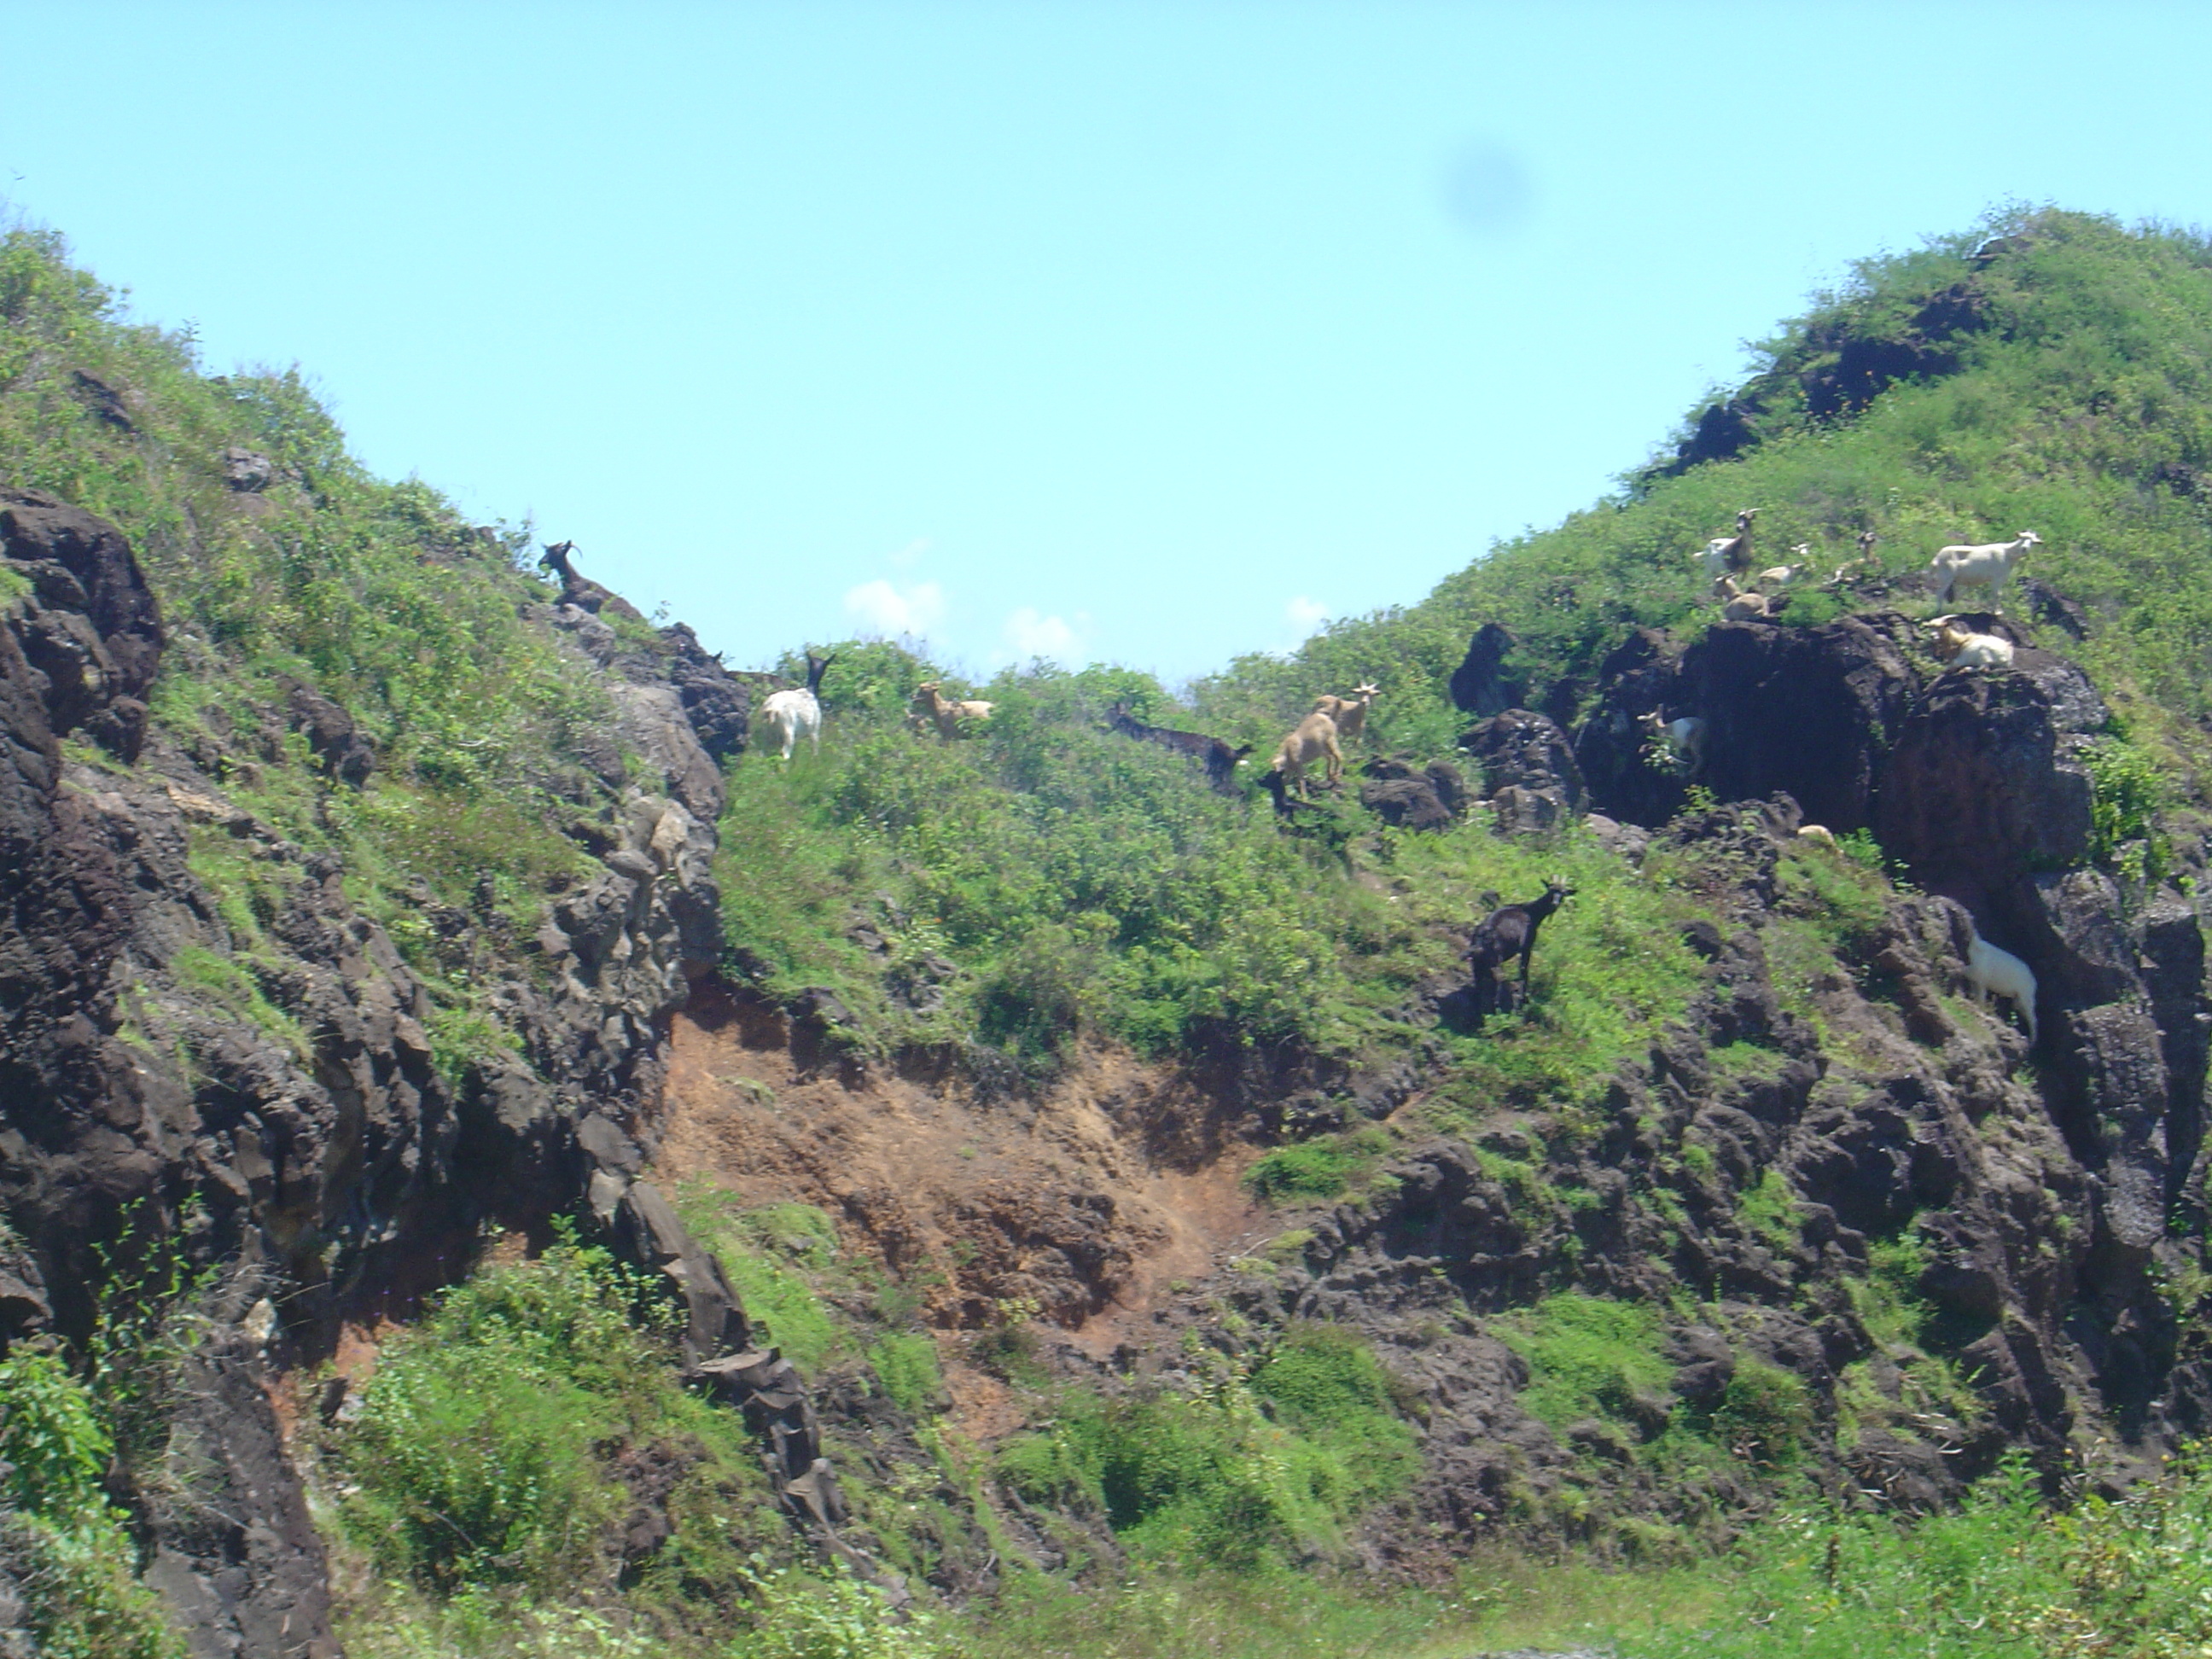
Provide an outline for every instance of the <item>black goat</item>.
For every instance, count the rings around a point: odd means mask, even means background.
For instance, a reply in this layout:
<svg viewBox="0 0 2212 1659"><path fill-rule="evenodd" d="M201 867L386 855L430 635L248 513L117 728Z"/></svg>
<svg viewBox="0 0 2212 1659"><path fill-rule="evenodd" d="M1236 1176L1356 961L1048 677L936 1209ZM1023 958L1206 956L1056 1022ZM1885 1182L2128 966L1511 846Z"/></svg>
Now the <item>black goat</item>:
<svg viewBox="0 0 2212 1659"><path fill-rule="evenodd" d="M1472 977L1471 988L1479 1013L1487 1012L1497 1006L1497 969L1517 956L1520 963L1519 986L1521 997L1526 996L1534 948L1540 926L1574 891L1558 879L1550 879L1544 895L1525 903L1503 906L1489 912L1474 930L1467 955Z"/></svg>
<svg viewBox="0 0 2212 1659"><path fill-rule="evenodd" d="M1130 716L1126 704L1116 702L1109 710L1109 726L1112 729L1137 740L1154 743L1202 763L1212 787L1225 794L1237 794L1235 774L1238 763L1254 750L1250 744L1232 750L1223 740L1201 734L1148 726Z"/></svg>

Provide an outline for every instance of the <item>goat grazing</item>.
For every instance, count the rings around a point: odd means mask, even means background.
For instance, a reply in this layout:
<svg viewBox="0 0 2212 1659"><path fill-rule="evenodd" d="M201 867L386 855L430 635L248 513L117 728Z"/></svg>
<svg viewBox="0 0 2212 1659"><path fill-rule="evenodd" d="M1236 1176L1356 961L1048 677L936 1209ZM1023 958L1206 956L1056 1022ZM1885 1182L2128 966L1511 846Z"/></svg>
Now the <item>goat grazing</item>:
<svg viewBox="0 0 2212 1659"><path fill-rule="evenodd" d="M1723 619L1729 621L1765 620L1771 616L1771 605L1767 595L1753 591L1742 590L1730 577L1724 575L1719 579L1719 593L1723 601L1722 613Z"/></svg>
<svg viewBox="0 0 2212 1659"><path fill-rule="evenodd" d="M767 726L770 741L780 744L780 759L787 763L799 739L806 738L812 751L818 753L822 714L818 696L821 678L836 653L817 659L810 649L806 652L807 672L805 689L782 689L768 696L763 706L763 718Z"/></svg>
<svg viewBox="0 0 2212 1659"><path fill-rule="evenodd" d="M1478 1011L1487 1013L1495 1005L1498 986L1497 969L1516 957L1519 960L1519 992L1524 999L1527 992L1533 952L1541 923L1571 896L1573 890L1559 879L1551 878L1543 895L1526 903L1504 906L1491 911L1474 929L1467 954Z"/></svg>
<svg viewBox="0 0 2212 1659"><path fill-rule="evenodd" d="M1340 739L1356 739L1364 733L1364 720L1373 697L1379 694L1380 687L1363 682L1349 696L1342 697L1324 694L1316 701L1315 711L1327 715L1334 722Z"/></svg>
<svg viewBox="0 0 2212 1659"><path fill-rule="evenodd" d="M1924 626L1937 630L1931 647L1936 655L1954 667L2010 668L2014 664L2014 645L1998 635L1968 632L1957 627L1953 617L1948 616L1929 620Z"/></svg>
<svg viewBox="0 0 2212 1659"><path fill-rule="evenodd" d="M2022 532L2011 543L1981 544L1954 544L1941 548L1932 558L1928 572L1936 583L1937 604L1949 605L1957 587L1987 586L1992 611L2001 611L2001 591L2014 564L2029 550L2040 544L2040 538L2033 531Z"/></svg>
<svg viewBox="0 0 2212 1659"><path fill-rule="evenodd" d="M2039 1037L2036 1009L2037 981L2032 970L2021 958L1983 939L1975 931L1966 960L1966 975L1975 989L1977 1003L1985 1003L1992 996L2011 1000L2027 1022L2028 1044L2033 1048Z"/></svg>
<svg viewBox="0 0 2212 1659"><path fill-rule="evenodd" d="M1303 798L1306 794L1304 770L1316 761L1325 762L1324 782L1332 787L1341 781L1343 760L1336 725L1329 715L1317 711L1306 716L1282 741L1270 763L1269 771L1279 775Z"/></svg>
<svg viewBox="0 0 2212 1659"><path fill-rule="evenodd" d="M1232 749L1221 739L1200 734L1146 725L1129 714L1126 703L1115 702L1109 710L1108 723L1111 729L1137 740L1153 743L1200 762L1212 787L1222 793L1236 794L1235 772L1254 749L1250 744Z"/></svg>
<svg viewBox="0 0 2212 1659"><path fill-rule="evenodd" d="M1668 722L1656 710L1640 717L1639 724L1650 740L1662 742L1686 776L1695 776L1703 768L1706 756L1706 744L1709 729L1708 720L1701 717L1681 717Z"/></svg>
<svg viewBox="0 0 2212 1659"><path fill-rule="evenodd" d="M957 737L957 722L963 719L981 724L988 722L995 704L988 701L946 699L941 693L939 681L923 682L915 691L908 719L909 727L918 732L933 724L942 740L951 743Z"/></svg>

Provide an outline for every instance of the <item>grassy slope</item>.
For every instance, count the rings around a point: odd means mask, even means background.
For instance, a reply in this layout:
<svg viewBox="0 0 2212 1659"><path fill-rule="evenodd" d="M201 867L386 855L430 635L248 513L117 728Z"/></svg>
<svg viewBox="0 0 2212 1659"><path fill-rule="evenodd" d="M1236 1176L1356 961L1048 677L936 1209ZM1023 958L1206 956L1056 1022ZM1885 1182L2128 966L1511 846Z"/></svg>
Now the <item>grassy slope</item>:
<svg viewBox="0 0 2212 1659"><path fill-rule="evenodd" d="M296 373L207 375L189 337L129 322L113 293L70 265L58 238L20 230L0 236L0 480L47 490L114 520L128 532L163 606L173 644L154 695L155 720L182 744L205 751L213 731L240 735L213 763L236 800L305 847L341 853L352 898L383 922L434 990L441 1060L457 1068L473 1048L501 1040L480 1008L484 978L513 940L534 930L547 895L582 867L561 826L605 811L606 793L574 761L571 741L608 718L604 694L515 610L550 591L518 568L528 544L525 532L477 532L424 484L377 481L346 454L342 435ZM283 730L288 675L345 706L379 750L379 771L364 789L331 784L310 762L304 738ZM213 833L195 841L194 868L222 897L240 958L250 970L273 895L257 887L272 878ZM278 480L261 496L235 495L225 482L222 452L234 445L270 457ZM485 930L475 944L442 940L420 914L426 900L474 908ZM82 388L88 374L119 393L128 428L103 417ZM256 992L234 986L241 1011L261 1015ZM200 963L202 979L240 974L234 966Z"/></svg>

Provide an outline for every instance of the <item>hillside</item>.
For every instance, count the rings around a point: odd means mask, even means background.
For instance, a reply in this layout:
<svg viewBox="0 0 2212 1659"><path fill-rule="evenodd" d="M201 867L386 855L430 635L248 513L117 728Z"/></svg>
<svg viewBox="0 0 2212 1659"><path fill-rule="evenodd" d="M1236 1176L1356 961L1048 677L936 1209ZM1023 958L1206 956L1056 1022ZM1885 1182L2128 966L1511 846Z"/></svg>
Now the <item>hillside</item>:
<svg viewBox="0 0 2212 1659"><path fill-rule="evenodd" d="M1030 665L975 686L881 641L835 647L819 751L761 752L758 699L805 671L736 672L593 581L595 549L553 571L534 527L467 525L428 487L369 477L295 374L209 374L187 339L137 324L47 235L0 240L0 1639L48 1653L1446 1653L1611 1628L1622 1651L2158 1653L2210 1639L2192 1558L2212 1485L2181 1449L2211 1411L2202 1149L2211 1002L2200 912L2212 596L2212 245L2046 211L1868 264L1793 323L1611 497L1449 578L1428 598L1172 692L1125 669ZM2039 532L2002 608L1965 612L2010 664L1950 668L1931 651L1930 551ZM1379 685L1342 787L1275 805L1257 775L1317 694ZM1526 998L1468 987L1474 924L1557 880L1573 894L1542 926ZM1723 621L1694 557L1750 507L1757 568L1810 551L1772 616ZM2029 1007L1983 1002L1966 969L1981 936L2033 970ZM926 680L993 705L947 740L907 716ZM1131 733L1130 720L1254 748L1228 773ZM1704 721L1693 761L1649 736L1651 715Z"/></svg>

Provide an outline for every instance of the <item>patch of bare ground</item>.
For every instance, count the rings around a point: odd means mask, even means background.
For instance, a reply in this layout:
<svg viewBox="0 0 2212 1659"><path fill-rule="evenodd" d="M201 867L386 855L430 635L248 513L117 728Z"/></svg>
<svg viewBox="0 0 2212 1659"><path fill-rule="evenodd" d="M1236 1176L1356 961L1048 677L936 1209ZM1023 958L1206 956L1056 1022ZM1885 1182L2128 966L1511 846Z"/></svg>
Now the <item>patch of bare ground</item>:
<svg viewBox="0 0 2212 1659"><path fill-rule="evenodd" d="M1202 1279L1268 1227L1238 1179L1261 1149L1231 1131L1223 1105L1184 1074L1104 1046L1087 1046L1058 1082L1037 1098L982 1097L951 1066L918 1059L895 1069L839 1064L775 1007L707 982L677 1020L653 1178L668 1187L705 1181L751 1206L797 1201L817 1206L836 1221L844 1249L873 1257L923 1293L928 1318L943 1330L971 1329L1033 1310L1085 1352L1103 1359L1149 1318L1173 1283ZM979 1374L955 1392L985 1436L1008 1408Z"/></svg>

